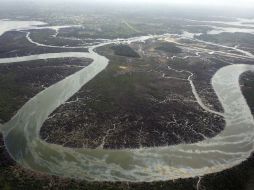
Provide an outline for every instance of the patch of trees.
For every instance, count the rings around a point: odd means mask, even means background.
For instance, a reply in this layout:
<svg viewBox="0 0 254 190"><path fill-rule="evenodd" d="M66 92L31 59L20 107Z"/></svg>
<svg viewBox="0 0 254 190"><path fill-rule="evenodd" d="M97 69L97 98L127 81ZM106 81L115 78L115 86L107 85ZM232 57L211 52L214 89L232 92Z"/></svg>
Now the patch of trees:
<svg viewBox="0 0 254 190"><path fill-rule="evenodd" d="M169 53L180 53L182 52L181 48L177 47L174 43L163 43L155 49L159 50Z"/></svg>
<svg viewBox="0 0 254 190"><path fill-rule="evenodd" d="M112 46L111 49L114 50L115 55L124 56L129 57L138 58L140 57L138 53L133 50L130 46L121 44L121 45Z"/></svg>

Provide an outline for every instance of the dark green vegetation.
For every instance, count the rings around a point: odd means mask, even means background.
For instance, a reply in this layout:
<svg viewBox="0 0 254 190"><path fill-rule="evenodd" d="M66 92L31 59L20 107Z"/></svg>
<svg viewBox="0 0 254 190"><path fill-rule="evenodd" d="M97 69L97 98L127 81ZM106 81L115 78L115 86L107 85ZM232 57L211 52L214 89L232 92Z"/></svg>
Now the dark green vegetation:
<svg viewBox="0 0 254 190"><path fill-rule="evenodd" d="M67 76L81 69L89 64L91 60L85 59L78 59L67 58L63 59L44 60L25 62L21 63L5 64L0 64L0 121L7 122L22 105L26 102L32 97L45 88L63 79Z"/></svg>
<svg viewBox="0 0 254 190"><path fill-rule="evenodd" d="M31 44L26 38L26 34L27 33L23 32L11 31L13 32L8 32L0 36L0 58L23 56L37 54L49 53L70 52L82 52L87 51L87 48L74 49L70 48L55 48L38 46L34 44ZM36 37L35 38L34 40L40 39L40 35L44 34L42 33L38 32L32 36Z"/></svg>
<svg viewBox="0 0 254 190"><path fill-rule="evenodd" d="M65 48L60 48L64 51L65 51L67 50L64 50L69 47L84 46L84 41L71 38L59 38L55 35L57 34L55 30L49 29L42 29L40 30L30 30L30 37L37 42L42 44L54 46L62 46L67 47ZM86 48L69 48L72 49L74 51L86 51ZM59 29L59 33L61 31L68 30L63 28L64 29ZM75 26L74 29L72 28L73 30L77 30L77 28Z"/></svg>
<svg viewBox="0 0 254 190"><path fill-rule="evenodd" d="M112 18L100 18L94 22L93 18L89 18L89 16L86 18L80 18L79 22L76 24L82 24L87 27L82 28L78 28L74 30L70 28L62 29L60 33L59 32L59 37L76 37L86 39L93 39L95 40L99 38L109 39L120 38L126 38L134 36L141 35L145 34L145 32L137 31L139 30L134 29L135 26L126 25L126 22L122 22L118 20L119 19L115 20ZM99 18L102 15L98 15Z"/></svg>
<svg viewBox="0 0 254 190"><path fill-rule="evenodd" d="M199 36L196 36L197 39L199 39L216 43L221 44L225 44L232 47L237 46L242 49L254 53L253 48L254 50L254 35L252 34L241 33L237 32L239 33L224 33L213 35L207 34L203 34Z"/></svg>
<svg viewBox="0 0 254 190"><path fill-rule="evenodd" d="M168 53L180 53L182 52L181 48L179 48L173 43L161 43L161 45L155 49L159 50L164 51Z"/></svg>
<svg viewBox="0 0 254 190"><path fill-rule="evenodd" d="M180 73L167 68L169 66L175 69L183 70L184 69L193 72L197 75L195 82L201 88L210 83L210 79L219 65L214 64L204 67L205 63L192 61L192 65L178 59L169 61L160 53L154 50L151 54L155 56L152 58L145 48L152 49L158 44L151 41L144 44L137 44L135 45L143 49L146 55L141 59L130 58L112 55L110 46L106 47L100 48L99 52L109 58L110 63L106 70L101 73L86 85L65 104L59 107L45 123L41 130L41 135L47 142L61 144L68 147L84 147L94 148L98 147L111 148L133 148L157 146L165 146L175 144L196 142L204 139L204 136L208 137L212 137L219 133L224 127L224 120L220 117L203 111L201 107L195 101L189 82L187 79L190 75L188 71ZM164 60L164 63L157 61L158 57ZM209 69L212 71L202 74ZM212 102L213 96L210 96Z"/></svg>
<svg viewBox="0 0 254 190"><path fill-rule="evenodd" d="M137 58L139 58L140 57L138 53L133 50L130 46L122 44L114 46L111 47L112 50L113 48L115 55L130 57Z"/></svg>

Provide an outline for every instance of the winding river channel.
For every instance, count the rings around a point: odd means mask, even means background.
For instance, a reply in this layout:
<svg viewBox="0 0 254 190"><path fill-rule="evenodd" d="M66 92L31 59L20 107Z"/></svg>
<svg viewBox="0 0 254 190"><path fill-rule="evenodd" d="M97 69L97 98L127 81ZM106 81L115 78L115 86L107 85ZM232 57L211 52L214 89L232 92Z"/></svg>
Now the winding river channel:
<svg viewBox="0 0 254 190"><path fill-rule="evenodd" d="M4 135L5 144L9 153L16 162L25 167L35 171L61 176L84 179L94 181L151 181L193 177L216 172L235 166L248 158L253 150L254 136L254 122L253 117L239 86L239 78L242 73L249 71L254 71L254 65L238 64L226 66L217 71L212 80L212 85L224 109L224 113L218 113L225 118L226 124L225 130L215 137L195 144L183 144L165 147L158 147L134 149L110 150L99 148L95 149L77 148L78 149L64 147L60 145L49 144L40 139L39 132L43 124L52 112L76 93L88 82L106 68L109 62L107 58L96 53L93 49L117 41L113 41L100 44L89 48L89 52L76 52L33 55L29 56L0 59L0 63L7 63L22 62L41 59L45 59L69 57L81 57L93 59L93 62L85 68L44 90L28 101L17 113L10 121L1 126L1 131ZM154 36L147 36L126 40L130 42L135 41L143 41ZM193 84L192 88L197 99L198 95ZM248 58L254 58L250 54Z"/></svg>

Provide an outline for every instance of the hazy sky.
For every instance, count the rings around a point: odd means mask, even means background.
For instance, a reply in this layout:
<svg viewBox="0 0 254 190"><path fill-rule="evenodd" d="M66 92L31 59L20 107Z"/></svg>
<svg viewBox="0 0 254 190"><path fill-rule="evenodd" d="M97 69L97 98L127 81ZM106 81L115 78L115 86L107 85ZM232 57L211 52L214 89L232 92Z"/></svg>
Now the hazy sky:
<svg viewBox="0 0 254 190"><path fill-rule="evenodd" d="M236 6L234 7L240 6L244 6L249 8L253 7L254 10L254 0L7 0L10 1L17 1L22 2L23 1L37 2L42 1L47 2L96 2L94 1L98 2L102 3L102 2L129 3L147 3L151 4L156 3L156 4L160 3L169 4L175 4L196 5L200 5L219 6ZM7 1L5 0L0 0L0 2L3 1Z"/></svg>
<svg viewBox="0 0 254 190"><path fill-rule="evenodd" d="M160 3L173 4L171 3L178 4L194 4L211 5L222 5L220 6L226 5L243 6L241 5L249 6L253 6L254 9L254 0L112 0L110 1L120 2L118 1L125 2L130 2L134 3L138 2L151 3ZM97 0L100 1L108 1L106 0ZM76 0L79 1L83 1L81 0Z"/></svg>

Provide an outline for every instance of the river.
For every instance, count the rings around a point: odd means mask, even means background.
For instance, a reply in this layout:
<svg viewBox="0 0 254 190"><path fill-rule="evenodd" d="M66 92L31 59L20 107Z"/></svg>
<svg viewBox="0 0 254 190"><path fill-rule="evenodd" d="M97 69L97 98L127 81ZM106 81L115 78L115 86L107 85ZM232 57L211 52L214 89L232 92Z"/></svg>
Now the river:
<svg viewBox="0 0 254 190"><path fill-rule="evenodd" d="M1 131L4 135L5 144L8 151L14 160L22 166L35 171L61 176L84 179L94 181L147 181L166 180L199 176L210 173L218 172L236 165L247 159L253 150L254 134L254 121L250 110L242 94L239 84L239 78L242 73L249 71L254 71L254 65L239 64L226 66L217 71L212 80L212 85L224 109L224 113L220 113L225 118L226 124L225 130L217 136L211 139L207 139L201 142L193 144L183 144L172 146L134 149L110 150L99 148L95 149L79 148L68 148L60 145L50 144L40 139L39 132L43 124L52 112L76 93L88 82L106 68L109 62L107 58L96 53L93 49L110 43L114 43L119 40L100 44L89 48L89 52L77 52L50 54L44 54L20 57L0 59L0 63L6 63L21 62L42 59L69 57L81 57L93 59L93 62L87 67L44 90L28 101L17 113L12 119L1 127ZM145 36L147 37L133 38L127 41L131 42L138 41L143 41L155 36Z"/></svg>

